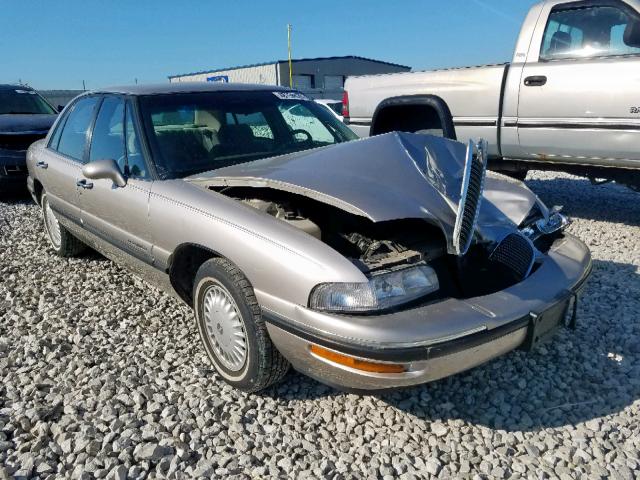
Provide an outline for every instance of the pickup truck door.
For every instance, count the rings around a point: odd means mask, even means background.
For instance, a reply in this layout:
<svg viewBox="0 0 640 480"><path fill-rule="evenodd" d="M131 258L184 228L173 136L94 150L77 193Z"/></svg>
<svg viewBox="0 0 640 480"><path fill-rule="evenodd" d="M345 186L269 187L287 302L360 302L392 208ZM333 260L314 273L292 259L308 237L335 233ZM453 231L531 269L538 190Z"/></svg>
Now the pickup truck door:
<svg viewBox="0 0 640 480"><path fill-rule="evenodd" d="M152 185L139 143L139 131L135 126L132 116L132 103L121 96L113 95L106 95L102 102L93 128L88 156L88 161L115 159L128 181L124 187L118 187L109 179L90 179L84 178L79 181L81 214L83 228L95 236L107 253L117 257L136 271L138 266L134 259L148 264L152 264L151 245L148 224L148 203Z"/></svg>
<svg viewBox="0 0 640 480"><path fill-rule="evenodd" d="M81 176L81 171L86 150L88 133L95 114L95 110L99 100L99 97L83 97L75 102L66 112L64 117L58 122L47 146L35 165L38 170L38 177L42 182L51 206L60 221L64 224L80 224L80 213L78 189L76 183Z"/></svg>
<svg viewBox="0 0 640 480"><path fill-rule="evenodd" d="M577 2L546 6L537 25L520 81L517 123L520 146L528 158L549 161L637 167L640 161L640 66L640 16L627 4L619 0L601 0L596 2Z"/></svg>

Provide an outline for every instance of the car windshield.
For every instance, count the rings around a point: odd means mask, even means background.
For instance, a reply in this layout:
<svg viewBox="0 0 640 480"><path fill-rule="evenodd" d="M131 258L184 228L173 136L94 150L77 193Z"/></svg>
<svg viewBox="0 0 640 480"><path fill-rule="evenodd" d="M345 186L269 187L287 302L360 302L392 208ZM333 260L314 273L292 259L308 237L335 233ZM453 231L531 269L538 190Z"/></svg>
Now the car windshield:
<svg viewBox="0 0 640 480"><path fill-rule="evenodd" d="M56 114L55 110L36 92L32 90L23 89L15 88L17 89L0 90L0 114Z"/></svg>
<svg viewBox="0 0 640 480"><path fill-rule="evenodd" d="M141 96L140 101L140 111L158 173L164 178L179 178L240 163L344 142L356 139L356 135L324 108L299 93L291 91L224 91Z"/></svg>

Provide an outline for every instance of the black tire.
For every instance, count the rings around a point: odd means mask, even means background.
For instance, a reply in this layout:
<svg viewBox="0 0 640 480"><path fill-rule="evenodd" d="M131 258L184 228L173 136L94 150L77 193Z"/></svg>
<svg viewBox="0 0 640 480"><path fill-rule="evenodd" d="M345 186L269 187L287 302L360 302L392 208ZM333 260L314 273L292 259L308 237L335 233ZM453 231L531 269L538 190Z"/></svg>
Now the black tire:
<svg viewBox="0 0 640 480"><path fill-rule="evenodd" d="M87 246L69 232L66 228L59 224L54 212L50 208L46 192L43 192L40 199L40 203L43 215L43 220L46 236L50 245L57 255L61 257L74 257L86 250Z"/></svg>
<svg viewBox="0 0 640 480"><path fill-rule="evenodd" d="M444 137L444 132L442 128L438 128L440 129L423 129L417 130L413 133L420 134L422 134L435 136L440 137Z"/></svg>
<svg viewBox="0 0 640 480"><path fill-rule="evenodd" d="M251 284L241 271L228 260L221 258L214 258L203 263L196 274L193 290L194 308L198 329L203 346L211 362L225 382L245 392L256 392L280 381L288 371L290 364L275 347L271 341ZM244 360L240 367L232 369L225 363L230 360L217 350L218 345L214 327L221 336L223 332L219 323L212 326L212 321L205 318L205 303L212 289L226 292L235 303L237 318L242 325L245 344Z"/></svg>
<svg viewBox="0 0 640 480"><path fill-rule="evenodd" d="M521 181L525 181L526 178L528 173L528 169L522 169L515 171L511 170L507 171L501 171L499 172L503 174L510 177Z"/></svg>

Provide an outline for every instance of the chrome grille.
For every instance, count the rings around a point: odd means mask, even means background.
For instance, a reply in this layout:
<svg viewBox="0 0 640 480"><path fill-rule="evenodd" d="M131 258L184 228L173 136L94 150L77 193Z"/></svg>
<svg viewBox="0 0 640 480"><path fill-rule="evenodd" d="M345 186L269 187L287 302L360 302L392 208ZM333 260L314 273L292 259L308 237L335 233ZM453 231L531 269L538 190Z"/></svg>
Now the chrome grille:
<svg viewBox="0 0 640 480"><path fill-rule="evenodd" d="M461 190L461 196L458 208L458 212L454 229L454 247L457 255L464 255L469 249L475 230L479 211L482 198L487 165L486 157L487 153L487 146L485 141L481 140L476 146L470 140L467 150Z"/></svg>
<svg viewBox="0 0 640 480"><path fill-rule="evenodd" d="M535 251L532 242L523 235L519 233L511 233L506 236L497 246L490 255L490 260L501 264L511 270L519 281L525 279L530 273L535 260Z"/></svg>

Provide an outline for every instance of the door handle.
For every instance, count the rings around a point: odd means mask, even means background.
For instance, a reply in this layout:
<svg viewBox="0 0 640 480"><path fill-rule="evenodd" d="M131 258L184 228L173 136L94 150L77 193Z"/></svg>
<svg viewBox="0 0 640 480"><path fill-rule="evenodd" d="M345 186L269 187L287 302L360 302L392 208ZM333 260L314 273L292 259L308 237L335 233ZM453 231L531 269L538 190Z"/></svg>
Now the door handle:
<svg viewBox="0 0 640 480"><path fill-rule="evenodd" d="M531 76L525 78L524 83L525 86L544 86L547 82L547 77L545 76Z"/></svg>
<svg viewBox="0 0 640 480"><path fill-rule="evenodd" d="M81 179L83 180L78 180L76 183L77 186L82 188L85 189L89 189L93 188L93 183L89 182L88 183L86 179Z"/></svg>
<svg viewBox="0 0 640 480"><path fill-rule="evenodd" d="M46 169L48 168L48 164L46 162L42 161L38 161L35 165L39 168Z"/></svg>

